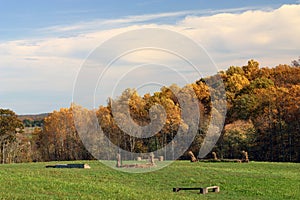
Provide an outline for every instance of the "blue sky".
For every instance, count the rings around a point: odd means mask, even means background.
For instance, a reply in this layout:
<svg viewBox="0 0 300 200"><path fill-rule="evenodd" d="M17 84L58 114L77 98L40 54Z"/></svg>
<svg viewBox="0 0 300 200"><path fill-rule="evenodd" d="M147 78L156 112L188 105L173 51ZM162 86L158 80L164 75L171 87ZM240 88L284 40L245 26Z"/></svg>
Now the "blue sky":
<svg viewBox="0 0 300 200"><path fill-rule="evenodd" d="M250 1L240 0L190 1L158 0L142 1L138 0L130 1L64 0L43 1L37 0L20 1L12 0L10 1L1 1L0 14L0 107L12 109L19 114L48 112L69 106L72 100L73 86L80 67L91 51L113 35L137 28L146 27L165 28L179 32L202 44L216 63L219 69L224 69L231 65L242 65L252 58L260 61L261 65L273 67L281 63L289 64L291 60L297 58L300 53L298 36L300 32L299 27L299 1L292 1L256 0ZM110 94L103 91L98 91L103 93L99 102L103 105Z"/></svg>
<svg viewBox="0 0 300 200"><path fill-rule="evenodd" d="M142 1L138 0L126 1L115 0L111 1L85 0L60 0L46 1L34 0L22 1L12 0L10 1L1 2L0 13L0 22L1 40L3 40L37 36L42 33L37 30L50 26L63 25L99 19L114 19L134 15L156 14L161 13L194 10L217 10L237 8L276 8L285 3L293 3L296 1L280 1L268 0L264 1L258 0L247 1L243 0L229 0L225 1L217 0L210 1L200 0L194 0L187 2L183 1L163 0L158 0ZM169 23L175 22L174 19L169 19Z"/></svg>

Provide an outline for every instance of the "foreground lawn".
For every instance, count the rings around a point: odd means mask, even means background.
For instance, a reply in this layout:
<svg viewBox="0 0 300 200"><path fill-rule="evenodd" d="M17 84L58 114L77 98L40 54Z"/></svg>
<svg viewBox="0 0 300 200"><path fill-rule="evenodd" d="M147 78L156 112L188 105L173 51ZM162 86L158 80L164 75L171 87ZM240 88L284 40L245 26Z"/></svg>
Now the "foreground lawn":
<svg viewBox="0 0 300 200"><path fill-rule="evenodd" d="M192 163L185 161L178 161L161 170L153 172L141 174L133 174L120 172L107 167L97 161L79 161L75 162L58 162L60 163L88 163L92 169L63 169L45 168L46 165L59 163L57 162L45 163L32 163L20 164L0 165L0 199L300 199L300 164L288 163L261 163L255 162L247 163ZM221 193L211 193L204 195L198 194L198 191L181 191L173 194L172 187L196 187L215 185L220 186Z"/></svg>

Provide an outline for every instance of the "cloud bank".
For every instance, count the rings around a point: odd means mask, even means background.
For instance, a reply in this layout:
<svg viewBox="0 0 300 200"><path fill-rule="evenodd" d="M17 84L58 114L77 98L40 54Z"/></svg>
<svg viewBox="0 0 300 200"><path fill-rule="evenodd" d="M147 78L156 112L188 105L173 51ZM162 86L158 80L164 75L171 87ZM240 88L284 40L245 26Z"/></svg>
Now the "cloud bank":
<svg viewBox="0 0 300 200"><path fill-rule="evenodd" d="M245 65L249 59L256 59L264 66L272 67L281 64L289 64L291 60L299 57L300 35L300 5L285 5L277 9L249 9L243 8L235 10L227 10L215 12L209 11L185 11L173 13L163 13L155 15L131 16L123 19L105 20L99 20L88 22L83 22L75 25L50 27L37 31L50 31L54 36L12 41L7 41L0 43L0 82L2 86L0 89L1 107L7 107L14 110L18 113L48 112L61 107L70 105L72 97L72 90L76 75L81 65L92 50L111 37L130 30L151 27L163 28L175 31L187 36L204 47L220 69L225 69L231 65ZM148 62L152 55L158 58L157 52L142 51L135 55L129 55L125 58L126 66L134 66L138 63ZM159 23L161 18L167 18L173 23ZM161 54L161 59L172 61L167 55ZM110 95L103 92L104 97ZM112 84L117 80L111 79ZM168 75L161 74L162 78ZM102 103L106 103L105 97Z"/></svg>

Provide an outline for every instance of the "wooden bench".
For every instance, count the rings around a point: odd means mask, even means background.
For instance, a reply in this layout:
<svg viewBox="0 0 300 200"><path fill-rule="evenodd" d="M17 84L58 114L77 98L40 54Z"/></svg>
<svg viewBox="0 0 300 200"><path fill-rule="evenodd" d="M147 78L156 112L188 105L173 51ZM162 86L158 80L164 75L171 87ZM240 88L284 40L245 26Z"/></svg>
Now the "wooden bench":
<svg viewBox="0 0 300 200"><path fill-rule="evenodd" d="M210 191L218 193L216 192L220 192L220 190L219 186L209 186L211 187L207 187L201 188L202 187L196 188L173 188L173 192L179 192L181 190L199 190L201 194L206 194Z"/></svg>

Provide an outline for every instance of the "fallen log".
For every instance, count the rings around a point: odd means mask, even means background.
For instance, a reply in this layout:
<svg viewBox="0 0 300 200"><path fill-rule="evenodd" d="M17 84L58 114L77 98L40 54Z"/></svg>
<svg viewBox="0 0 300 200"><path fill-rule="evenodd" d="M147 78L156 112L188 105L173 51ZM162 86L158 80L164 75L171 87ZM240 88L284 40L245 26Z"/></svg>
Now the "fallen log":
<svg viewBox="0 0 300 200"><path fill-rule="evenodd" d="M91 167L87 164L57 164L55 165L47 165L46 168L79 168L90 169Z"/></svg>

